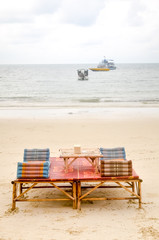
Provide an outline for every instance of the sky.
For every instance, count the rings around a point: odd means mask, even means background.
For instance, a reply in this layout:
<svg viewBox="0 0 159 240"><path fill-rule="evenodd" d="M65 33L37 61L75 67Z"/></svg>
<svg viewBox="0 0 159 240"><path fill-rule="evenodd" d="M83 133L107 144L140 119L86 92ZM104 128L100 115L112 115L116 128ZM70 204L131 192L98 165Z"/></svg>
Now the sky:
<svg viewBox="0 0 159 240"><path fill-rule="evenodd" d="M91 63L98 63L104 56L109 59L113 59L116 63L159 63L159 0L67 0L0 0L0 64L56 64Z"/></svg>

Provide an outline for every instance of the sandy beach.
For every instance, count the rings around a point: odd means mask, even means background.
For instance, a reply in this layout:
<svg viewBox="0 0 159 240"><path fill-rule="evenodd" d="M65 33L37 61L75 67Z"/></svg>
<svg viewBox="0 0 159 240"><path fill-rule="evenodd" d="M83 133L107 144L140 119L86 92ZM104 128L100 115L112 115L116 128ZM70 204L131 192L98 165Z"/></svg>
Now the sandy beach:
<svg viewBox="0 0 159 240"><path fill-rule="evenodd" d="M121 239L159 239L159 192L158 188L159 154L159 112L157 107L152 113L144 111L134 110L132 114L126 114L115 117L112 115L101 117L96 115L89 117L85 114L77 116L71 113L66 116L53 118L31 117L13 117L4 115L0 119L0 167L1 171L0 178L0 240L23 240L32 239L36 240L77 239L85 240L104 239L116 240ZM24 148L50 148L52 158L59 155L59 148L71 147L75 144L79 144L83 147L115 147L124 146L127 154L127 159L133 160L133 166L137 173L143 181L142 186L142 208L138 209L138 201L95 201L91 203L83 203L81 211L72 209L71 203L65 202L54 202L32 203L28 202L17 203L17 209L13 212L11 211L12 193L12 186L11 181L16 179L16 172L17 162L23 160L23 156ZM44 190L46 195L50 195L50 189ZM113 190L113 194L118 194L118 190ZM104 190L100 190L98 194L103 194ZM36 195L40 194L37 190Z"/></svg>

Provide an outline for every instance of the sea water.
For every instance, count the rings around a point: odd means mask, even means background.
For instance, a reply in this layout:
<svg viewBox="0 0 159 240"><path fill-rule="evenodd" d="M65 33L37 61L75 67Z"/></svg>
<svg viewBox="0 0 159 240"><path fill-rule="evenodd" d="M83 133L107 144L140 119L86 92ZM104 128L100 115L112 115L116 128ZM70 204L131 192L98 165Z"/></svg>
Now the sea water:
<svg viewBox="0 0 159 240"><path fill-rule="evenodd" d="M62 109L65 111L68 109L95 109L113 107L117 108L120 107L159 107L159 64L117 64L117 69L104 72L94 72L89 69L88 80L79 80L78 78L77 69L95 67L95 64L51 64L49 65L0 65L0 109L19 109L23 110L28 108L33 109L57 109L55 110Z"/></svg>

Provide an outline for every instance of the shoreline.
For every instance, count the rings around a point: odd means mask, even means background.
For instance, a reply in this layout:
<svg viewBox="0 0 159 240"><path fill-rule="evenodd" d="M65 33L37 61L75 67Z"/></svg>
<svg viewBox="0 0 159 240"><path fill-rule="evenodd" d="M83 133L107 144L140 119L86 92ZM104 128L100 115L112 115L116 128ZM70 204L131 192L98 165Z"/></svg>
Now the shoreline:
<svg viewBox="0 0 159 240"><path fill-rule="evenodd" d="M59 119L64 118L69 119L73 118L74 119L83 118L83 119L87 118L91 119L105 119L103 118L109 119L113 118L112 119L116 118L121 119L125 118L128 119L133 117L138 118L142 117L153 118L158 118L159 116L159 108L157 107L99 107L101 108L93 107L87 107L83 108L79 107L78 108L74 107L74 108L70 107L62 108L64 107L58 108L60 107L53 108L47 107L49 108L40 108L42 107L36 108L29 108L31 107L23 108L19 108L15 107L17 108L0 108L0 119L54 119Z"/></svg>

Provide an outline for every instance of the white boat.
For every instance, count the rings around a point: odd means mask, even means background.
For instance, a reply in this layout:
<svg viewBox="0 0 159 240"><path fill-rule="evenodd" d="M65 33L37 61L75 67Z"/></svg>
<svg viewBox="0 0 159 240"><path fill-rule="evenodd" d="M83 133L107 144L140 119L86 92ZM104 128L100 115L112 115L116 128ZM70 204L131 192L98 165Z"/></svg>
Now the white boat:
<svg viewBox="0 0 159 240"><path fill-rule="evenodd" d="M95 71L104 71L115 70L116 68L116 67L113 60L107 60L104 56L104 58L97 66L97 68L90 68L90 70Z"/></svg>
<svg viewBox="0 0 159 240"><path fill-rule="evenodd" d="M109 69L111 70L115 70L116 68L116 67L113 60L108 60L108 63L107 64Z"/></svg>

